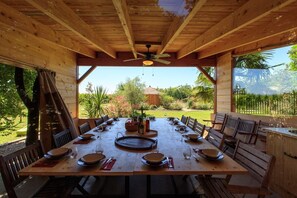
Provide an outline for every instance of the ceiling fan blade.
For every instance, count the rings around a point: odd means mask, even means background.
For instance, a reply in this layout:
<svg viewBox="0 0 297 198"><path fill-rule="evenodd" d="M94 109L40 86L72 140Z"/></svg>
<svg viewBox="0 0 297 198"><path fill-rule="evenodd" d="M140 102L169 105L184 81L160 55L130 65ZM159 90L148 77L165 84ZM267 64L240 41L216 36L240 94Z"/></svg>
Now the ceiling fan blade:
<svg viewBox="0 0 297 198"><path fill-rule="evenodd" d="M165 64L167 65L171 63L170 61L159 59L154 59L152 60L160 63Z"/></svg>
<svg viewBox="0 0 297 198"><path fill-rule="evenodd" d="M122 61L124 62L134 61L137 60L141 60L143 58L136 58L132 59L128 59Z"/></svg>
<svg viewBox="0 0 297 198"><path fill-rule="evenodd" d="M170 54L158 54L153 56L155 57L153 58L158 58L156 59L161 58L169 58L170 56Z"/></svg>
<svg viewBox="0 0 297 198"><path fill-rule="evenodd" d="M136 53L141 56L146 57L146 55L138 52Z"/></svg>

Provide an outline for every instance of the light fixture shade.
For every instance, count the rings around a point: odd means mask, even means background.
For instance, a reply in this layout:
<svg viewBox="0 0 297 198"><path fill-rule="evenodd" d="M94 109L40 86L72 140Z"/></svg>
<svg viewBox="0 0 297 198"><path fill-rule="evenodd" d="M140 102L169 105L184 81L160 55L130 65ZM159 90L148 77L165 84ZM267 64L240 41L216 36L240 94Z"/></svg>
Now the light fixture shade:
<svg viewBox="0 0 297 198"><path fill-rule="evenodd" d="M143 65L148 66L153 65L153 61L149 60L143 60Z"/></svg>

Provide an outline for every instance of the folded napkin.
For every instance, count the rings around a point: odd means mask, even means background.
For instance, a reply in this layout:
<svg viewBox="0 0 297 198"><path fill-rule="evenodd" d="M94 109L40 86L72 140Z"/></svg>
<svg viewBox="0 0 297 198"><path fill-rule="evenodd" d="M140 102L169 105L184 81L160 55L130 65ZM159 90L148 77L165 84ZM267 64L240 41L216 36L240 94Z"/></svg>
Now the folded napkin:
<svg viewBox="0 0 297 198"><path fill-rule="evenodd" d="M93 139L89 139L87 140L78 140L72 143L75 144L87 144Z"/></svg>
<svg viewBox="0 0 297 198"><path fill-rule="evenodd" d="M108 159L107 159L103 164L101 167L101 170L111 170L116 161L116 159L113 159L108 162L107 163Z"/></svg>
<svg viewBox="0 0 297 198"><path fill-rule="evenodd" d="M51 160L46 159L42 160L38 162L31 166L34 167L53 167L60 162L58 161L60 160Z"/></svg>
<svg viewBox="0 0 297 198"><path fill-rule="evenodd" d="M174 162L172 157L168 157L168 163L166 165L167 168L171 168L174 169Z"/></svg>

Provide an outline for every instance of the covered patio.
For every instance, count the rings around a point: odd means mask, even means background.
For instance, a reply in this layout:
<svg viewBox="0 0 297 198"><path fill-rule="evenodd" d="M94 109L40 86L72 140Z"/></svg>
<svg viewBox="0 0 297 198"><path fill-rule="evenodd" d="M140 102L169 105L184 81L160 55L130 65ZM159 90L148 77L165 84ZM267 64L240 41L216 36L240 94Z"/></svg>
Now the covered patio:
<svg viewBox="0 0 297 198"><path fill-rule="evenodd" d="M72 134L77 136L79 132L77 126L86 121L78 118L78 86L96 67L120 66L125 67L130 66L141 67L145 65L149 67L195 67L207 77L213 84L215 88L214 113L218 112L245 119L269 122L275 124L281 123L289 127L297 127L297 116L287 117L259 116L236 113L232 93L233 89L232 78L235 57L255 52L259 52L284 46L292 45L297 43L297 22L296 18L297 4L296 0L180 0L176 1L164 0L55 0L0 0L0 62L6 64L22 68L51 71L55 73L55 84L76 126ZM282 197L297 197L296 185L297 173L295 169L296 165L296 135L269 132L266 151L276 156L275 170L272 175L270 188ZM78 67L91 66L86 73L79 77ZM205 71L205 67L214 67L216 72L214 78ZM50 144L43 147L50 151ZM147 55L147 44L151 44Z"/></svg>

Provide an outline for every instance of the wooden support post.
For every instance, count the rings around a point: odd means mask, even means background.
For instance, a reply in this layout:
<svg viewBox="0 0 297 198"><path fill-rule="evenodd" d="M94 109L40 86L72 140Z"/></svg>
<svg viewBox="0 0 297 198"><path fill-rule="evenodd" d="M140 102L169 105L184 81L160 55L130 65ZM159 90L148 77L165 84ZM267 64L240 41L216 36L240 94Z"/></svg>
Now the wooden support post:
<svg viewBox="0 0 297 198"><path fill-rule="evenodd" d="M96 69L96 66L92 66L89 70L84 73L77 81L78 86L92 71Z"/></svg>

